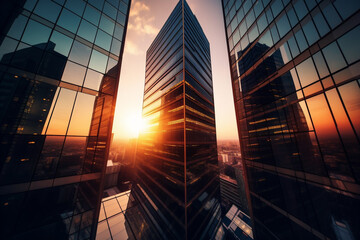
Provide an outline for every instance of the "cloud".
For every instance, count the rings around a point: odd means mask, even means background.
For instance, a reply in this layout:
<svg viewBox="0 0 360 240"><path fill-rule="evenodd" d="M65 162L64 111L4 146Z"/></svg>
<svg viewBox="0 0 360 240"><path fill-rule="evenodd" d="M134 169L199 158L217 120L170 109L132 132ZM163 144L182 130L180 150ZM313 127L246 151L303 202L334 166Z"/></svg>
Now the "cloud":
<svg viewBox="0 0 360 240"><path fill-rule="evenodd" d="M142 35L147 35L154 36L158 33L159 29L152 25L155 19L154 17L150 17L146 16L149 12L150 14L150 10L149 6L142 2L138 1L136 1L131 9L130 14L130 21L129 19L128 29L131 30L135 31L137 34Z"/></svg>
<svg viewBox="0 0 360 240"><path fill-rule="evenodd" d="M143 54L143 53L136 44L129 40L126 40L126 44L125 51L126 52L132 55L139 55Z"/></svg>

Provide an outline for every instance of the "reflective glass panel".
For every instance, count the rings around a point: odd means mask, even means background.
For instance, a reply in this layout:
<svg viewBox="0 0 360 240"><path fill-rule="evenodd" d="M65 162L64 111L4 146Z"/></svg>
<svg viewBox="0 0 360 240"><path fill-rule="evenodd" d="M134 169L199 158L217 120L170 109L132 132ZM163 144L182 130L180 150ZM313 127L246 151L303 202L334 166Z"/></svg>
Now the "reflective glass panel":
<svg viewBox="0 0 360 240"><path fill-rule="evenodd" d="M75 41L72 47L72 49L70 53L69 59L77 63L79 63L85 66L87 66L90 56L91 52L91 48L77 41Z"/></svg>
<svg viewBox="0 0 360 240"><path fill-rule="evenodd" d="M75 175L77 175L81 173L86 146L86 137L71 137L67 136L65 140L64 146L63 149L57 170L56 176L59 177Z"/></svg>
<svg viewBox="0 0 360 240"><path fill-rule="evenodd" d="M50 36L51 30L51 29L35 21L31 20L29 20L28 24L25 30L24 34L22 38L22 41L31 45L37 45L43 43L47 43Z"/></svg>
<svg viewBox="0 0 360 240"><path fill-rule="evenodd" d="M331 71L332 73L346 66L346 63L341 53L339 48L336 43L337 42L333 42L333 43L322 49L322 51L330 69L330 73Z"/></svg>
<svg viewBox="0 0 360 240"><path fill-rule="evenodd" d="M360 58L360 44L357 42L360 38L360 26L357 27L338 39L338 42L343 53L348 63L350 64L356 61Z"/></svg>
<svg viewBox="0 0 360 240"><path fill-rule="evenodd" d="M54 31L49 41L55 43L55 48L51 50L53 50L65 56L68 56L73 40L73 39L66 36L56 31ZM51 45L48 45L48 49L49 47Z"/></svg>
<svg viewBox="0 0 360 240"><path fill-rule="evenodd" d="M82 82L83 83L86 70L86 68L70 61L67 61L67 63L64 72L62 76L62 81L64 81L77 85L82 86Z"/></svg>
<svg viewBox="0 0 360 240"><path fill-rule="evenodd" d="M82 16L85 6L85 2L82 0L67 0L65 7L69 9L74 12L80 16Z"/></svg>
<svg viewBox="0 0 360 240"><path fill-rule="evenodd" d="M94 25L83 19L81 22L78 32L78 35L91 42L93 42L95 38L97 28Z"/></svg>
<svg viewBox="0 0 360 240"><path fill-rule="evenodd" d="M95 44L104 49L108 51L110 50L111 42L112 39L111 36L104 32L99 29L96 37Z"/></svg>
<svg viewBox="0 0 360 240"><path fill-rule="evenodd" d="M74 104L76 93L77 92L66 89L62 88L60 91L56 104L53 111L51 115L49 113L48 117L48 119L50 115L51 117L48 128L46 132L46 134L51 135L65 135L68 125L72 109Z"/></svg>
<svg viewBox="0 0 360 240"><path fill-rule="evenodd" d="M97 10L91 6L89 5L87 5L84 14L84 18L90 22L96 25L96 27L99 23L101 13Z"/></svg>
<svg viewBox="0 0 360 240"><path fill-rule="evenodd" d="M95 96L82 93L79 92L76 98L76 100L72 116L70 122L69 129L67 134L70 135L86 136L89 135L89 131L92 118L93 109L95 98Z"/></svg>
<svg viewBox="0 0 360 240"><path fill-rule="evenodd" d="M106 66L108 58L107 56L95 50L93 50L92 53L89 65L89 67L102 73L105 73Z"/></svg>
<svg viewBox="0 0 360 240"><path fill-rule="evenodd" d="M80 17L65 9L64 8L57 23L60 26L73 33L76 33L77 30L80 22Z"/></svg>
<svg viewBox="0 0 360 240"><path fill-rule="evenodd" d="M106 32L111 35L113 34L115 25L114 21L113 21L109 18L104 15L102 15L101 18L99 27Z"/></svg>
<svg viewBox="0 0 360 240"><path fill-rule="evenodd" d="M85 80L84 85L84 87L89 88L95 90L99 90L100 85L103 78L103 74L101 74L97 72L90 69L88 69Z"/></svg>
<svg viewBox="0 0 360 240"><path fill-rule="evenodd" d="M119 56L121 48L121 42L114 38L113 37L113 41L111 47L111 52L117 56Z"/></svg>
<svg viewBox="0 0 360 240"><path fill-rule="evenodd" d="M312 60L311 57L300 64L296 67L299 78L302 86L304 87L318 80L318 76Z"/></svg>
<svg viewBox="0 0 360 240"><path fill-rule="evenodd" d="M22 34L28 19L28 18L22 15L19 15L15 20L7 33L7 35L16 39L20 40Z"/></svg>
<svg viewBox="0 0 360 240"><path fill-rule="evenodd" d="M105 3L104 7L103 12L113 19L116 20L117 12L117 11L113 6L106 2Z"/></svg>
<svg viewBox="0 0 360 240"><path fill-rule="evenodd" d="M54 23L55 23L56 20L60 12L61 8L59 5L51 1L45 0L39 0L34 11L34 13Z"/></svg>

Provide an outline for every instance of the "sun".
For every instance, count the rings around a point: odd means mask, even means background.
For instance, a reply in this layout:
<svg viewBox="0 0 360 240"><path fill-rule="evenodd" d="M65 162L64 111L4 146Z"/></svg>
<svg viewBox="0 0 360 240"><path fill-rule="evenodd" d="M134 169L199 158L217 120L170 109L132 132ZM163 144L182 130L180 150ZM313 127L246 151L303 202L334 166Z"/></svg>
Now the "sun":
<svg viewBox="0 0 360 240"><path fill-rule="evenodd" d="M127 129L132 136L136 136L138 137L141 132L146 128L146 123L144 119L143 120L141 116L129 116L126 121L126 125Z"/></svg>

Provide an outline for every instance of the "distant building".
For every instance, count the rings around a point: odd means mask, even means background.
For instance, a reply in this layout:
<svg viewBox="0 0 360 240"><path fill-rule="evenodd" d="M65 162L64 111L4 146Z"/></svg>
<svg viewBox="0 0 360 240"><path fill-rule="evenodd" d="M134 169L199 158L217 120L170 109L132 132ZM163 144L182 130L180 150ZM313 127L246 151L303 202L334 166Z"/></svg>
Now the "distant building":
<svg viewBox="0 0 360 240"><path fill-rule="evenodd" d="M248 215L243 212L237 207L233 205L226 214L224 218L223 219L223 226L226 232L226 239L231 240L250 240L254 239L252 228L252 224Z"/></svg>

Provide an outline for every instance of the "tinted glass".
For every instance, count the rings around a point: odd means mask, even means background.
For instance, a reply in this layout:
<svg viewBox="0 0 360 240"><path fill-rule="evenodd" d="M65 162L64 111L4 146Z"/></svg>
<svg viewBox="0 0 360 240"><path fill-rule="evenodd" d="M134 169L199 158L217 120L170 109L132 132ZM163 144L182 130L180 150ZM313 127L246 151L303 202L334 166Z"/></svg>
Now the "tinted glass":
<svg viewBox="0 0 360 240"><path fill-rule="evenodd" d="M79 17L73 13L65 9L64 8L57 23L60 26L66 29L71 32L76 33L77 30L80 22L80 17Z"/></svg>
<svg viewBox="0 0 360 240"><path fill-rule="evenodd" d="M81 64L85 66L87 66L91 52L91 49L87 46L75 40L70 53L69 59L73 61Z"/></svg>
<svg viewBox="0 0 360 240"><path fill-rule="evenodd" d="M34 11L36 14L54 23L56 22L56 18L57 19L61 9L61 7L57 4L51 1L45 0L39 0Z"/></svg>
<svg viewBox="0 0 360 240"><path fill-rule="evenodd" d="M22 38L22 41L31 45L46 44L50 36L51 30L51 29L35 21L31 20L29 20L28 24L25 30L24 34Z"/></svg>

